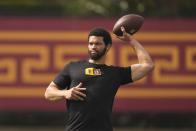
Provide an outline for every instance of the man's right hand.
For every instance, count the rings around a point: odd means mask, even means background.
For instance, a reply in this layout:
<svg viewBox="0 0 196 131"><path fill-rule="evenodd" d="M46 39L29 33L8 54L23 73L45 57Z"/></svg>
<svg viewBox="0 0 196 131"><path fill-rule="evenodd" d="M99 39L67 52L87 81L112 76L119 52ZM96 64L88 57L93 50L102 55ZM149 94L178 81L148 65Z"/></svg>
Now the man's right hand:
<svg viewBox="0 0 196 131"><path fill-rule="evenodd" d="M87 89L85 88L80 88L82 87L82 83L79 84L75 87L72 88L68 90L67 89L64 97L69 100L84 101L84 99L86 96L87 95L83 93L80 91L84 91Z"/></svg>

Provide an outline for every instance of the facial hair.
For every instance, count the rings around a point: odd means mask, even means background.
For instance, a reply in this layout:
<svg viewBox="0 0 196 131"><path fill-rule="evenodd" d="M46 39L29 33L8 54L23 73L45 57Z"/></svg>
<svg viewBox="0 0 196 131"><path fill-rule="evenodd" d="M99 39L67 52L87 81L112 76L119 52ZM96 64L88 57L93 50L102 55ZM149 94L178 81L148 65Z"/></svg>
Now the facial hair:
<svg viewBox="0 0 196 131"><path fill-rule="evenodd" d="M98 60L103 56L105 55L106 51L106 47L102 50L104 51L99 51L95 50L96 52L96 54L91 53L90 49L89 51L88 49L88 53L91 59L94 60Z"/></svg>

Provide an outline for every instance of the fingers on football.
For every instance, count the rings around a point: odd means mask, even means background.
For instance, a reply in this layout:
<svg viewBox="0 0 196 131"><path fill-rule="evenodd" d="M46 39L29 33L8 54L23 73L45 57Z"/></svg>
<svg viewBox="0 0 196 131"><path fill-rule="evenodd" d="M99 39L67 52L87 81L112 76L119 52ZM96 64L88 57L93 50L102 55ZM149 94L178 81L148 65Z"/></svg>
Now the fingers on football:
<svg viewBox="0 0 196 131"><path fill-rule="evenodd" d="M121 27L121 31L124 32L125 32L125 28L122 26Z"/></svg>
<svg viewBox="0 0 196 131"><path fill-rule="evenodd" d="M127 33L124 27L122 25L121 30L123 34L123 35L127 35Z"/></svg>

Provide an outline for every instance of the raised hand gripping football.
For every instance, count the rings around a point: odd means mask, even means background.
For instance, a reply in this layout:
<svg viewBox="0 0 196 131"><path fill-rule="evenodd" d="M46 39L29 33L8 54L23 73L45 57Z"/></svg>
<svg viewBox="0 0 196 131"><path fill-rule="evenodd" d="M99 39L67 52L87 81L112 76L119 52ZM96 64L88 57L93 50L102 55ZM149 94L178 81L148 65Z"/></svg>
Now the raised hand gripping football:
<svg viewBox="0 0 196 131"><path fill-rule="evenodd" d="M116 37L124 41L130 41L134 38L133 37L131 34L127 33L124 27L122 25L121 30L123 34L122 36L117 36L116 34Z"/></svg>
<svg viewBox="0 0 196 131"><path fill-rule="evenodd" d="M125 28L126 32L132 35L136 33L142 26L144 21L144 17L141 16L136 14L127 14L129 15L125 15L118 19L114 25L113 29L113 33L118 36L122 36L123 34L122 30L121 32L121 27L123 26Z"/></svg>

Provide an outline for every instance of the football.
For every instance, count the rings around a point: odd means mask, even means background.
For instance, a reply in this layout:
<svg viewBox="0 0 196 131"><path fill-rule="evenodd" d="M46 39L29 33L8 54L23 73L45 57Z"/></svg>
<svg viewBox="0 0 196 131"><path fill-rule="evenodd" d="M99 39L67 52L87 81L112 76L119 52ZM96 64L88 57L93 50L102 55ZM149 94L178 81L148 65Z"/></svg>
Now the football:
<svg viewBox="0 0 196 131"><path fill-rule="evenodd" d="M136 14L127 14L129 15L125 15L118 19L114 25L113 29L113 33L117 35L118 36L122 36L121 26L123 26L125 28L126 32L132 35L138 31L141 27L142 26L144 21L144 17L141 16Z"/></svg>

